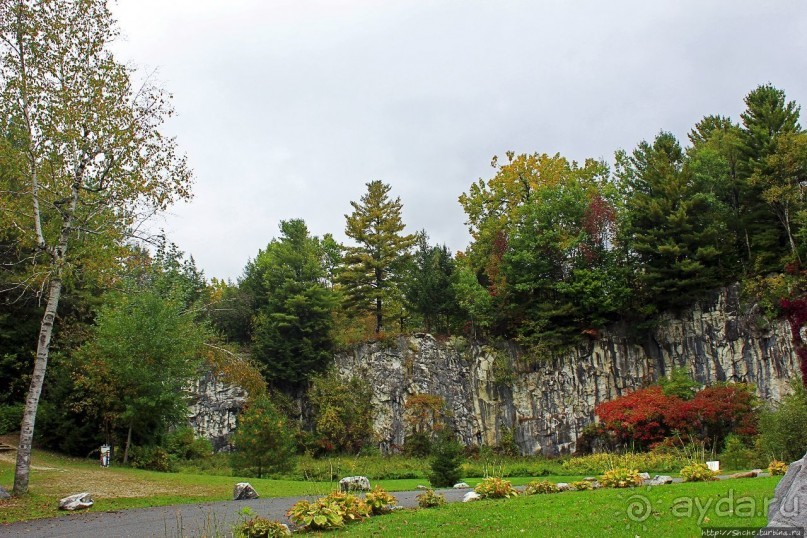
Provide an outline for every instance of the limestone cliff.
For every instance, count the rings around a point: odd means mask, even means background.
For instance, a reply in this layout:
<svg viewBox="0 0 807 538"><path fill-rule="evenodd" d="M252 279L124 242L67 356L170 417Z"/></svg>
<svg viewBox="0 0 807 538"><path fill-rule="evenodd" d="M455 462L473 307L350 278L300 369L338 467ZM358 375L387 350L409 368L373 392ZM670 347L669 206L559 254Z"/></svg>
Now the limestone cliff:
<svg viewBox="0 0 807 538"><path fill-rule="evenodd" d="M236 419L247 398L247 393L244 389L227 384L218 377L212 373L208 373L195 383L191 390L193 398L189 407L189 421L198 436L208 438L216 451L227 450L229 446L229 437L236 426Z"/></svg>
<svg viewBox="0 0 807 538"><path fill-rule="evenodd" d="M741 309L737 287L729 287L682 315L662 317L656 329L641 338L630 336L626 327L614 327L557 358L527 357L514 344L496 347L480 344L470 344L461 339L439 340L424 334L400 338L391 343L368 343L335 357L335 366L342 376L360 376L371 384L376 412L375 425L382 451L393 451L403 445L405 433L404 406L410 394L432 394L444 397L455 427L466 444L497 444L504 428L513 428L517 444L526 455L541 452L549 455L574 451L576 441L585 426L594 420L594 406L666 375L674 367L685 367L703 385L719 381L754 382L762 399L779 400L789 389L789 380L798 375L797 359L792 348L789 326L784 321L768 324ZM246 394L209 377L201 380L192 420L199 434L212 438L217 448L224 447Z"/></svg>
<svg viewBox="0 0 807 538"><path fill-rule="evenodd" d="M742 315L736 286L723 290L704 306L695 307L679 316L667 316L640 343L616 328L554 359L524 358L516 346L504 346L497 349L483 345L465 345L456 339L443 342L424 334L398 339L393 346L377 343L363 345L336 357L336 365L342 376L357 375L367 380L373 388L376 411L375 428L385 452L402 446L405 433L404 406L408 395L426 393L444 397L454 425L466 444L496 444L504 428L514 428L516 441L524 454L573 452L578 435L594 418L594 406L666 375L674 367L686 367L698 382L737 381L755 383L761 398L778 401L789 389L789 380L799 372L788 325L784 321L760 326L757 316Z"/></svg>

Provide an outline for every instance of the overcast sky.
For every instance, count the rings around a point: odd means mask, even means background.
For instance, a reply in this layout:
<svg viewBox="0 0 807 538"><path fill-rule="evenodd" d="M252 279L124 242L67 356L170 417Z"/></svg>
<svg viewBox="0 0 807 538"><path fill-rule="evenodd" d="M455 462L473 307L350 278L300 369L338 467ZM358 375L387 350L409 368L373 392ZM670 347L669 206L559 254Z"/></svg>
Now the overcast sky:
<svg viewBox="0 0 807 538"><path fill-rule="evenodd" d="M174 207L159 225L211 277L237 279L248 260L276 236L280 219L303 218L315 236L330 232L344 242L344 217L370 180L383 180L402 199L408 232L426 228L433 242L446 243L453 251L466 248L469 238L458 198L476 179L492 177L491 157L508 151L559 153L571 159L602 158L611 161L616 148L631 149L663 128L682 138L703 115L720 113L738 119L744 95L761 83L771 82L800 104L807 104L807 5L802 1L594 1L200 0L120 0L113 9L124 37L114 47L120 59L150 72L173 94L177 116L167 125L195 171L194 201Z"/></svg>

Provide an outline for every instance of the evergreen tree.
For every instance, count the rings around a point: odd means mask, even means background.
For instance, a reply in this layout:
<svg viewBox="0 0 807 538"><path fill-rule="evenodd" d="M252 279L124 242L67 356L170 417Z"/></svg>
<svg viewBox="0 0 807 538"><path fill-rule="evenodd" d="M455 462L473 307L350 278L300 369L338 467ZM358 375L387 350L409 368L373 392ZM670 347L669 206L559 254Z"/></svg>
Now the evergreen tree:
<svg viewBox="0 0 807 538"><path fill-rule="evenodd" d="M411 311L421 317L425 331L430 332L434 330L445 333L449 331L451 319L457 315L458 307L452 282L455 265L447 246L429 245L427 234L423 231L418 236L417 247L413 255L405 283L406 299Z"/></svg>
<svg viewBox="0 0 807 538"><path fill-rule="evenodd" d="M619 172L626 197L625 238L637 260L643 295L639 300L645 314L687 306L699 298L702 293L724 284L730 271L724 263L726 249L731 247L724 240L726 233L725 223L719 218L724 212L715 196L701 188L686 165L684 153L673 134L661 132L651 144L643 141L630 157L621 155Z"/></svg>
<svg viewBox="0 0 807 538"><path fill-rule="evenodd" d="M235 471L251 471L256 477L261 478L267 474L286 471L293 467L295 451L294 431L290 426L286 418L277 408L267 396L261 396L250 401L238 416L238 424L232 439L234 450L231 460Z"/></svg>
<svg viewBox="0 0 807 538"><path fill-rule="evenodd" d="M402 235L405 227L401 218L402 205L399 198L389 199L390 186L378 180L366 184L367 190L359 202L350 202L355 211L346 216L346 235L355 241L358 245L345 248L342 269L337 278L344 290L348 307L358 312L372 313L375 318L375 332L379 334L383 330L385 313L395 304L400 304L403 296L402 285L403 271L411 248L415 241L415 235Z"/></svg>
<svg viewBox="0 0 807 538"><path fill-rule="evenodd" d="M284 383L299 384L326 366L332 355L333 343L331 332L333 322L332 311L337 301L335 292L325 284L326 274L323 264L324 254L321 241L316 237L310 236L304 221L297 219L280 222L281 237L272 241L257 257L254 263L262 277L262 286L266 291L263 304L257 312L254 325L252 354L256 361L262 365L265 378L276 385Z"/></svg>
<svg viewBox="0 0 807 538"><path fill-rule="evenodd" d="M746 109L741 115L742 124L741 139L741 158L739 162L739 170L744 189L742 195L748 205L743 217L747 234L747 248L753 269L759 273L782 270L782 257L791 251L791 244L788 238L788 231L782 225L764 192L771 177L777 173L776 161L770 159L778 150L779 138L784 135L800 133L799 116L800 107L792 101L787 101L784 91L767 84L758 87L745 97Z"/></svg>

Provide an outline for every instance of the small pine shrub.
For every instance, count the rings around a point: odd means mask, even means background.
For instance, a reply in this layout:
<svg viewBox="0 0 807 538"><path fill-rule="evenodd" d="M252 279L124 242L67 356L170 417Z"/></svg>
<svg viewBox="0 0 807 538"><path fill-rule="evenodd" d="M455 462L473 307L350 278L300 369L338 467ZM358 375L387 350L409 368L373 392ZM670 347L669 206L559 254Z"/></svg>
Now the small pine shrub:
<svg viewBox="0 0 807 538"><path fill-rule="evenodd" d="M641 486L643 482L638 470L625 468L617 468L605 472L599 479L599 483L604 487L619 488L623 488Z"/></svg>
<svg viewBox="0 0 807 538"><path fill-rule="evenodd" d="M377 515L385 514L390 512L393 506L397 503L397 499L392 495L379 486L375 486L372 491L366 494L364 501L371 510L372 514Z"/></svg>
<svg viewBox="0 0 807 538"><path fill-rule="evenodd" d="M735 470L752 468L755 457L754 451L746 446L740 437L735 434L731 434L726 438L725 447L719 458L722 467Z"/></svg>
<svg viewBox="0 0 807 538"><path fill-rule="evenodd" d="M497 477L489 477L482 480L473 490L483 498L506 498L515 497L519 494L513 487L511 482Z"/></svg>
<svg viewBox="0 0 807 538"><path fill-rule="evenodd" d="M787 474L786 473L788 469L788 464L778 460L774 460L769 463L768 470L771 476L775 476Z"/></svg>
<svg viewBox="0 0 807 538"><path fill-rule="evenodd" d="M573 489L577 491L585 491L592 490L593 486L591 482L583 480L585 481L577 481L570 484Z"/></svg>
<svg viewBox="0 0 807 538"><path fill-rule="evenodd" d="M543 494L558 493L559 489L555 483L545 480L539 481L532 481L527 484L524 491L525 495Z"/></svg>
<svg viewBox="0 0 807 538"><path fill-rule="evenodd" d="M333 503L339 506L343 519L349 521L359 521L370 516L370 507L362 500L353 494L334 491L323 499L327 502Z"/></svg>
<svg viewBox="0 0 807 538"><path fill-rule="evenodd" d="M324 498L321 498L313 502L306 500L297 501L286 514L291 521L308 530L325 530L338 528L344 526L344 518L339 505Z"/></svg>
<svg viewBox="0 0 807 538"><path fill-rule="evenodd" d="M291 536L292 534L288 526L278 521L268 519L260 516L256 516L242 522L234 527L233 534L235 538L274 538L278 537Z"/></svg>
<svg viewBox="0 0 807 538"><path fill-rule="evenodd" d="M433 446L433 459L431 463L431 472L428 477L431 485L435 487L451 487L461 479L461 466L464 458L462 445L455 439L453 433L446 429L440 432L437 440Z"/></svg>
<svg viewBox="0 0 807 538"><path fill-rule="evenodd" d="M422 493L416 496L418 504L421 508L430 508L444 506L446 502L444 495L435 493L433 489L428 489Z"/></svg>
<svg viewBox="0 0 807 538"><path fill-rule="evenodd" d="M707 465L703 463L694 463L681 469L680 473L685 482L711 481L716 480L717 473L709 469Z"/></svg>

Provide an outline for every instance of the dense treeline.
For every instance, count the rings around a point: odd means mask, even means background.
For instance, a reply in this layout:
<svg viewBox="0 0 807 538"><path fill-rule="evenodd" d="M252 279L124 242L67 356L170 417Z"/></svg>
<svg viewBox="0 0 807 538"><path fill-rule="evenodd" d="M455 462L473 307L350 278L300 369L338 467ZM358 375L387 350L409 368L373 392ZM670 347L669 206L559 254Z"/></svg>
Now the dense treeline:
<svg viewBox="0 0 807 538"><path fill-rule="evenodd" d="M40 419L39 441L70 453L86 454L103 441L124 446L162 444L171 425L181 422L179 391L205 364L249 386L256 396L266 390L298 394L319 378L318 415L309 420L313 446L358 450L367 440L366 411L361 431L349 437L332 401L322 396L333 351L357 342L422 331L480 339L515 338L538 360L622 320L641 330L659 313L683 309L718 287L740 280L749 303L759 303L768 315L778 315L784 298L791 315L802 301L807 212L803 190L807 180L807 135L799 123L799 109L780 89L764 84L748 94L739 122L718 115L705 117L692 128L686 144L664 131L630 151L617 151L613 168L601 161L573 162L560 155L507 153L505 159L492 159L493 177L476 181L460 198L473 240L463 253L430 242L427 231L406 234L401 202L382 181L373 181L345 218L346 246L329 234L314 237L300 218L281 222L276 236L247 263L238 281L207 280L191 259L164 241L152 252L121 240L112 249L90 250L66 274ZM45 296L26 263L36 250L10 227L0 228L0 411L0 426L14 423L24 397ZM0 182L13 185L17 149L9 133L4 146Z"/></svg>

